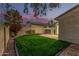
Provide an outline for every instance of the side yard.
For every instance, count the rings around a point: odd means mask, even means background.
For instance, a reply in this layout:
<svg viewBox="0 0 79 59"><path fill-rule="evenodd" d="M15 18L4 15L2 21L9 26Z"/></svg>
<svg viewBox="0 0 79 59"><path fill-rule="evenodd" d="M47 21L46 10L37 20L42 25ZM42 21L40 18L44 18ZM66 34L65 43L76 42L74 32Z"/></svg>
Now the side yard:
<svg viewBox="0 0 79 59"><path fill-rule="evenodd" d="M54 56L55 55L61 50L69 45L69 43L64 41L58 40L51 38L46 37L37 35L22 35L24 36L17 37L16 40L16 44L19 54L19 55L24 56Z"/></svg>

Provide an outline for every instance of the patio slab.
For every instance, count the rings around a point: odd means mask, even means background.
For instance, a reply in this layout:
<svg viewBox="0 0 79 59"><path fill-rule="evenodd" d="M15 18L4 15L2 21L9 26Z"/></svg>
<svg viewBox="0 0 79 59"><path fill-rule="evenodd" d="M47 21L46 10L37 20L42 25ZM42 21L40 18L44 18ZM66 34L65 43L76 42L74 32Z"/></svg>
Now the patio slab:
<svg viewBox="0 0 79 59"><path fill-rule="evenodd" d="M43 34L40 36L45 36L46 37L58 39L58 35L48 34Z"/></svg>
<svg viewBox="0 0 79 59"><path fill-rule="evenodd" d="M9 39L7 46L8 46L6 51L4 51L3 56L16 56L15 45L15 39L11 38L12 39Z"/></svg>
<svg viewBox="0 0 79 59"><path fill-rule="evenodd" d="M79 56L79 45L75 44L72 44L70 45L57 56Z"/></svg>

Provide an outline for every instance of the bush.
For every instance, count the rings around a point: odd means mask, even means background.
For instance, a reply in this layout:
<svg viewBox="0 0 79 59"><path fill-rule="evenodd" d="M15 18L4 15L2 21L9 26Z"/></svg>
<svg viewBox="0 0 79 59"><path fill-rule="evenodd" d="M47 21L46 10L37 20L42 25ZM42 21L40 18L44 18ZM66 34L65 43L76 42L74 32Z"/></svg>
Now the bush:
<svg viewBox="0 0 79 59"><path fill-rule="evenodd" d="M31 31L32 30L28 30L27 32L26 30L26 34L32 34Z"/></svg>
<svg viewBox="0 0 79 59"><path fill-rule="evenodd" d="M37 35L25 35L23 36L17 37L16 40L16 45L18 49L20 55L25 56L25 55L36 56L51 56L56 55L59 51L65 47L66 47L70 44L67 42L63 41L49 38Z"/></svg>
<svg viewBox="0 0 79 59"><path fill-rule="evenodd" d="M10 26L10 30L13 34L14 32L14 35L17 35L17 32L21 30L22 27L21 24L11 24Z"/></svg>
<svg viewBox="0 0 79 59"><path fill-rule="evenodd" d="M29 30L25 32L27 33L25 34L30 35L28 34L33 35L41 35L39 33L35 33L35 31L31 30Z"/></svg>

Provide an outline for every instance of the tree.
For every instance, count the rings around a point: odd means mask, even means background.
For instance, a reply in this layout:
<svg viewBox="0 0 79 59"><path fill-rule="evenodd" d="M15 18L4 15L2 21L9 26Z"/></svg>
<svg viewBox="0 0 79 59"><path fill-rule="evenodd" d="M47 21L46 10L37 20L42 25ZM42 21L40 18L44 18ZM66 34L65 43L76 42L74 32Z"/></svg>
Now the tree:
<svg viewBox="0 0 79 59"><path fill-rule="evenodd" d="M2 13L5 16L3 17L4 19L1 20L4 20L4 48L6 51L7 45L6 45L6 27L9 26L11 31L13 31L16 34L16 32L20 30L21 26L20 26L21 17L19 13L17 10L13 9L13 8L11 4L5 3L5 4L0 4L1 9L2 8L3 12ZM20 26L20 27L19 26ZM19 27L19 28L18 28Z"/></svg>
<svg viewBox="0 0 79 59"><path fill-rule="evenodd" d="M54 22L53 20L49 20L48 23L49 26L51 26L55 23Z"/></svg>
<svg viewBox="0 0 79 59"><path fill-rule="evenodd" d="M10 31L14 33L16 36L17 32L21 29L21 23L20 25L21 21L21 17L18 11L13 9L9 10L8 10L5 15L5 17L6 21L5 19L7 25L8 24L10 27Z"/></svg>
<svg viewBox="0 0 79 59"><path fill-rule="evenodd" d="M41 16L44 15L46 16L47 12L46 14L47 10L48 10L52 11L51 10L58 7L59 9L60 5L59 3L25 3L24 6L24 13L28 14L29 12L30 7L35 14L34 13L34 17L35 17L39 15Z"/></svg>

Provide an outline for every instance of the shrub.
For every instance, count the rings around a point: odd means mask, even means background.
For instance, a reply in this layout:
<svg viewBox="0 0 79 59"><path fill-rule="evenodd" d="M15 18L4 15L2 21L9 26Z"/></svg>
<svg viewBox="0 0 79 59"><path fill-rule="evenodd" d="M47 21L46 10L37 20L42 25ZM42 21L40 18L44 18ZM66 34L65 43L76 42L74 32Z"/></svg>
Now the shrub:
<svg viewBox="0 0 79 59"><path fill-rule="evenodd" d="M19 54L24 56L26 55L30 55L33 56L31 55L36 56L51 56L56 55L59 51L65 47L66 47L70 44L69 43L64 41L53 39L50 38L37 35L26 35L18 37L16 39L16 45L18 49L19 53Z"/></svg>
<svg viewBox="0 0 79 59"><path fill-rule="evenodd" d="M21 24L11 24L10 27L10 31L14 33L16 36L17 34L17 32L21 30L22 27Z"/></svg>
<svg viewBox="0 0 79 59"><path fill-rule="evenodd" d="M33 30L29 30L25 32L27 33L25 34L30 35L28 34L33 35L41 35L39 33L35 33L35 31Z"/></svg>

